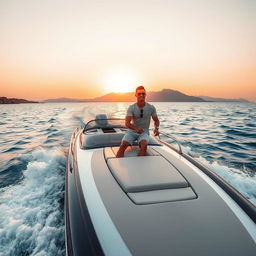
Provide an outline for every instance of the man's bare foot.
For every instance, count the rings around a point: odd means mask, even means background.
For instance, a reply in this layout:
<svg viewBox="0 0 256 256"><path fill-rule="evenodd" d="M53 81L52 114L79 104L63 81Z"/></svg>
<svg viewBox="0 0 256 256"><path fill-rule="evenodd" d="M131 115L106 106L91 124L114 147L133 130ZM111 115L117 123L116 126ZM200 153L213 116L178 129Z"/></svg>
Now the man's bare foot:
<svg viewBox="0 0 256 256"><path fill-rule="evenodd" d="M146 156L147 154L148 153L140 150L138 154L138 156Z"/></svg>

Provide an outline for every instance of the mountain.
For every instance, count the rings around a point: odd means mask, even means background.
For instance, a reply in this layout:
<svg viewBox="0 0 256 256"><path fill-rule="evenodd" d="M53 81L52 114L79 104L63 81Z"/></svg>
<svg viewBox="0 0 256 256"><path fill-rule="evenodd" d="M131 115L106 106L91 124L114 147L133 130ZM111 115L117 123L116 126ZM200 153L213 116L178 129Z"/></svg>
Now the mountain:
<svg viewBox="0 0 256 256"><path fill-rule="evenodd" d="M148 92L147 96L147 100L149 101L156 102L202 102L206 101L199 97L189 96L178 91L169 89L163 89L162 91L154 92Z"/></svg>
<svg viewBox="0 0 256 256"><path fill-rule="evenodd" d="M173 90L169 89L164 89L161 91L153 92L151 91L147 92L147 101L154 102L203 102L206 101L198 97L190 96L189 96L178 91ZM93 101L100 102L133 102L135 99L135 94L134 92L130 92L128 93L112 93L105 95L101 97L94 98Z"/></svg>
<svg viewBox="0 0 256 256"><path fill-rule="evenodd" d="M52 103L57 102L55 103L62 102L84 102L89 101L91 100L82 99L66 98L57 98L53 99L47 99L42 101L42 102L47 103Z"/></svg>
<svg viewBox="0 0 256 256"><path fill-rule="evenodd" d="M98 102L130 102L134 101L135 95L134 97L134 92L129 92L127 93L110 93L103 96L92 99L91 101Z"/></svg>
<svg viewBox="0 0 256 256"><path fill-rule="evenodd" d="M176 90L168 89L163 89L160 91L148 91L147 94L147 101L152 102L250 102L244 99L234 99L216 98L205 96L198 96L200 97L191 96L187 95ZM129 92L127 93L111 93L98 97L90 99L79 99L65 98L49 99L42 101L45 102L134 102L135 100L135 93L133 92Z"/></svg>
<svg viewBox="0 0 256 256"><path fill-rule="evenodd" d="M233 99L221 98L217 98L205 96L198 96L201 98L205 100L205 101L214 102L249 102L248 100L240 98L238 99Z"/></svg>
<svg viewBox="0 0 256 256"><path fill-rule="evenodd" d="M173 90L169 89L163 89L163 90L155 92L151 91L147 92L147 101L156 102L204 102L205 100L200 98L200 97L189 96L178 91ZM67 98L49 99L42 101L45 102L131 102L135 101L135 93L133 92L129 92L127 93L111 93L98 97L91 99L75 99Z"/></svg>
<svg viewBox="0 0 256 256"><path fill-rule="evenodd" d="M0 97L0 104L13 104L28 103L37 103L39 102L26 100L24 99L10 98L4 97Z"/></svg>

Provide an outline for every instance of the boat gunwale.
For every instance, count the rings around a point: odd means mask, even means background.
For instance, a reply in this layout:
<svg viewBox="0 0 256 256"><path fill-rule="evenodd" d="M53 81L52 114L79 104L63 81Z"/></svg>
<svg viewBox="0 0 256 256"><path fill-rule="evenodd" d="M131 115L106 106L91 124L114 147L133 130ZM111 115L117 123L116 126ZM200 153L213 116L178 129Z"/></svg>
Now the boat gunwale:
<svg viewBox="0 0 256 256"><path fill-rule="evenodd" d="M252 220L255 224L256 222L256 207L245 197L237 190L231 185L221 177L201 163L193 158L187 154L183 152L181 152L168 143L162 140L158 137L154 136L159 142L173 150L177 153L182 156L192 164L202 171L204 173L210 178L229 195L245 212Z"/></svg>
<svg viewBox="0 0 256 256"><path fill-rule="evenodd" d="M84 234L88 241L90 245L87 252L91 255L104 255L101 245L98 238L94 227L89 216L88 208L82 190L82 188L78 170L76 146L80 140L79 138L81 133L81 129L77 128L72 135L69 149L69 153L73 155L72 165L69 160L69 154L68 158L66 170L66 174L65 203L65 235L66 253L67 256L74 256L74 248L72 240L72 234L70 225L69 202L69 198L68 193L69 187L68 183L69 175L73 175L75 184L75 190L78 201L78 206L83 223L83 227L85 227L86 231ZM67 236L69 233L69 239Z"/></svg>

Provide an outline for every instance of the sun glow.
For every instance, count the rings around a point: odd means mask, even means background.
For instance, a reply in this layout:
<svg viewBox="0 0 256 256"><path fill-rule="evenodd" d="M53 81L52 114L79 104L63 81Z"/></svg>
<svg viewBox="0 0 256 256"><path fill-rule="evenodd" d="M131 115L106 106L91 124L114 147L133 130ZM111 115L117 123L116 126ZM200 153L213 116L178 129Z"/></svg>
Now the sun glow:
<svg viewBox="0 0 256 256"><path fill-rule="evenodd" d="M118 92L122 93L127 92L131 92L135 90L139 83L139 81L135 74L131 72L127 71L111 71L113 72L109 72L104 78L103 84L106 92Z"/></svg>

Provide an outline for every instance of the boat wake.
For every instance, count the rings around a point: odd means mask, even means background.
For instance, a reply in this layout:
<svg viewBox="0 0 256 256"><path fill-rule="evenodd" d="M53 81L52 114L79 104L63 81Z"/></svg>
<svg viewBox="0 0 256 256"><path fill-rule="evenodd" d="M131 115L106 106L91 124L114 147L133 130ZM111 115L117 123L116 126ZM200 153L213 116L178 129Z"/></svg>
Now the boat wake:
<svg viewBox="0 0 256 256"><path fill-rule="evenodd" d="M222 165L216 161L211 162L207 160L203 157L194 152L188 147L182 147L183 151L188 154L195 158L200 162L211 170L213 171L227 182L237 190L253 204L256 205L256 193L255 189L256 185L256 177L255 173L248 172L247 169L242 170L235 168Z"/></svg>
<svg viewBox="0 0 256 256"><path fill-rule="evenodd" d="M58 148L47 151L41 148L31 154L26 154L21 157L24 161L28 161L27 167L23 172L24 177L19 183L14 186L6 186L0 190L0 202L1 206L0 213L0 255L64 255L65 251L64 240L64 221L63 210L64 204L63 200L64 196L64 176L66 157L64 151Z"/></svg>

